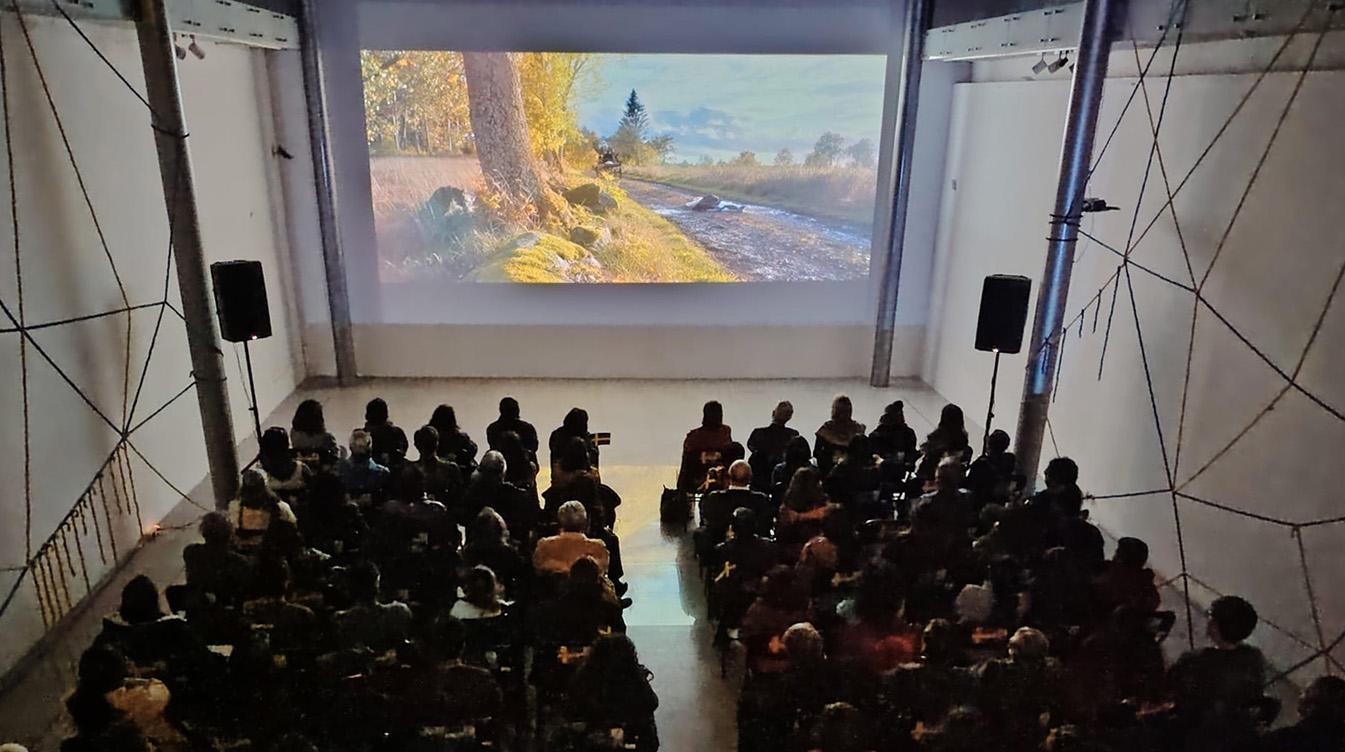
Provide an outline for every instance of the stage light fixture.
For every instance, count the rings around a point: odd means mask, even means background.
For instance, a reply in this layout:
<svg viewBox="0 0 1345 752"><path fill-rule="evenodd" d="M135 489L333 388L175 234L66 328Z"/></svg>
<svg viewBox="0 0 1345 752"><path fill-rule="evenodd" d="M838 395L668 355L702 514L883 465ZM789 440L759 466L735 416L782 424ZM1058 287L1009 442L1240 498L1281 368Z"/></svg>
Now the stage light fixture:
<svg viewBox="0 0 1345 752"><path fill-rule="evenodd" d="M1043 52L1039 60L1039 61L1034 64L1031 69L1033 73L1039 75L1045 71L1048 67L1048 65L1045 60L1044 54Z"/></svg>
<svg viewBox="0 0 1345 752"><path fill-rule="evenodd" d="M187 51L180 43L179 39L175 34L174 39L174 50L176 57L180 60L185 60L187 56Z"/></svg>
<svg viewBox="0 0 1345 752"><path fill-rule="evenodd" d="M198 43L195 36L191 35L191 42L188 49L197 59L204 60L206 56L206 52Z"/></svg>
<svg viewBox="0 0 1345 752"><path fill-rule="evenodd" d="M1069 59L1064 53L1060 53L1058 59L1047 65L1047 68L1050 73L1055 73L1062 68L1069 64Z"/></svg>

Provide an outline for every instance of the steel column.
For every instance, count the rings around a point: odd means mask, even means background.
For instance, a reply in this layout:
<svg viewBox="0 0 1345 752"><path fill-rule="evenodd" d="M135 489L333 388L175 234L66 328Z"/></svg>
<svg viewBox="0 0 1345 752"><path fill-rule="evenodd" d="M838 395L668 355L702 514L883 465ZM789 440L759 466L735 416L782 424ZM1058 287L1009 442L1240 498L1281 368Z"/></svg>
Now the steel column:
<svg viewBox="0 0 1345 752"><path fill-rule="evenodd" d="M877 387L889 387L892 354L906 225L924 48L932 0L908 0L905 18L905 31L901 63L901 79L896 102L896 141L889 184L892 200L887 251L881 263L870 385Z"/></svg>
<svg viewBox="0 0 1345 752"><path fill-rule="evenodd" d="M1065 125L1056 199L1051 217L1045 266L1040 285L1029 347L1024 388L1014 449L1030 490L1035 486L1054 379L1058 364L1060 331L1067 302L1082 205L1090 173L1094 139L1114 32L1113 24L1125 0L1086 0L1069 105Z"/></svg>
<svg viewBox="0 0 1345 752"><path fill-rule="evenodd" d="M312 161L313 165L326 286L335 357L336 373L339 383L346 386L357 378L357 371L350 300L343 249L337 222L333 153L330 144L326 96L317 20L318 0L303 0L300 16L301 52Z"/></svg>
<svg viewBox="0 0 1345 752"><path fill-rule="evenodd" d="M169 221L176 269L212 487L216 506L223 509L235 495L239 484L239 469L220 339L217 332L205 256L172 35L164 0L140 0L137 31Z"/></svg>

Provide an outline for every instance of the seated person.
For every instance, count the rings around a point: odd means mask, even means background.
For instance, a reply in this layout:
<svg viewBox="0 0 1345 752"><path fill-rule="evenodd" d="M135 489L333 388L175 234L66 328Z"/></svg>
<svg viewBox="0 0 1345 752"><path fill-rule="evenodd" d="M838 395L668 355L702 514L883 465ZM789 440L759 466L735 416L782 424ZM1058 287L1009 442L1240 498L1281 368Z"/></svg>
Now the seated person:
<svg viewBox="0 0 1345 752"><path fill-rule="evenodd" d="M980 683L980 707L986 716L986 727L1000 737L1005 750L1037 750L1046 736L1042 716L1058 711L1058 665L1049 657L1050 643L1046 636L1036 629L1024 627L1017 630L1008 641L1008 658L988 661L978 668Z"/></svg>
<svg viewBox="0 0 1345 752"><path fill-rule="evenodd" d="M470 473L476 466L477 445L458 424L454 407L442 403L433 412L428 425L434 428L438 434L437 452L439 457L446 461L456 464L463 474Z"/></svg>
<svg viewBox="0 0 1345 752"><path fill-rule="evenodd" d="M416 461L404 463L399 479L403 484L410 473L417 473L422 491L430 498L438 501L451 510L461 512L460 501L464 486L462 472L457 464L443 457L437 450L440 442L438 430L428 425L417 430L412 437L419 455ZM471 518L459 513L455 518L461 523ZM399 492L405 500L405 490Z"/></svg>
<svg viewBox="0 0 1345 752"><path fill-rule="evenodd" d="M79 659L77 687L67 701L67 707L76 726L77 735L61 744L62 751L111 750L118 752L134 752L163 749L187 749L187 742L180 730L166 715L171 696L169 689L159 680L133 678L125 658L112 646L95 644Z"/></svg>
<svg viewBox="0 0 1345 752"><path fill-rule="evenodd" d="M601 634L625 631L622 609L614 593L610 590L597 561L590 556L584 556L574 562L566 576L557 595L538 606L534 622L538 638L546 644L577 646L591 644Z"/></svg>
<svg viewBox="0 0 1345 752"><path fill-rule="evenodd" d="M1119 607L1126 606L1141 613L1151 613L1159 608L1161 601L1153 570L1146 566L1149 555L1148 545L1138 538L1124 537L1119 539L1112 559L1104 564L1101 573L1094 581L1094 593L1099 613L1110 613Z"/></svg>
<svg viewBox="0 0 1345 752"><path fill-rule="evenodd" d="M288 503L282 500L268 487L266 477L260 470L250 469L243 472L238 497L231 501L228 508L228 519L234 526L236 545L246 550L254 550L259 544L274 520L296 525L297 519Z"/></svg>
<svg viewBox="0 0 1345 752"><path fill-rule="evenodd" d="M373 442L371 435L366 430L358 429L352 432L349 445L350 457L340 463L340 478L351 500L360 506L380 505L390 485L391 474L388 468L375 461L372 456Z"/></svg>
<svg viewBox="0 0 1345 752"><path fill-rule="evenodd" d="M821 531L822 521L832 508L825 495L818 470L809 465L800 468L792 478L779 509L775 527L777 541L781 547L781 554L787 561L796 561L804 545Z"/></svg>
<svg viewBox="0 0 1345 752"><path fill-rule="evenodd" d="M972 455L962 409L954 404L947 404L942 408L939 423L927 437L921 448L921 458L916 471L918 478L927 482L933 479L938 465L948 456L955 457L961 464L969 461Z"/></svg>
<svg viewBox="0 0 1345 752"><path fill-rule="evenodd" d="M339 477L324 470L315 477L310 485L306 503L301 509L299 529L306 544L329 555L338 555L359 550L368 536L368 526L358 506L350 501Z"/></svg>
<svg viewBox="0 0 1345 752"><path fill-rule="evenodd" d="M251 578L251 566L246 558L230 549L234 529L227 517L219 512L210 512L201 519L199 530L203 542L188 545L183 552L187 585L190 592L187 610L190 618L194 618L194 612L199 608L236 606L241 600Z"/></svg>
<svg viewBox="0 0 1345 752"><path fill-rule="evenodd" d="M499 450L505 461L504 479L527 493L533 506L537 506L539 497L537 483L539 468L536 452L526 448L519 434L507 430L498 437Z"/></svg>
<svg viewBox="0 0 1345 752"><path fill-rule="evenodd" d="M530 567L519 550L504 519L490 507L485 507L467 528L466 544L463 550L464 562L470 566L485 566L490 568L508 596L514 596L526 581Z"/></svg>
<svg viewBox="0 0 1345 752"><path fill-rule="evenodd" d="M758 535L755 514L749 508L740 508L734 511L730 526L731 536L716 547L710 565L713 591L720 623L728 627L736 625L759 594L762 577L780 562L779 550L774 541Z"/></svg>
<svg viewBox="0 0 1345 752"><path fill-rule="evenodd" d="M799 435L798 431L787 425L794 415L793 405L788 401L780 401L772 412L770 424L753 430L749 436L746 447L750 453L749 460L753 473L753 491L770 492L772 472L776 465L785 460L785 453L791 441Z"/></svg>
<svg viewBox="0 0 1345 752"><path fill-rule="evenodd" d="M119 608L115 615L104 619L102 629L95 641L95 645L111 645L141 673L160 677L173 686L179 686L210 666L212 657L184 619L163 613L160 604L160 593L154 582L146 575L137 575L122 588Z"/></svg>
<svg viewBox="0 0 1345 752"><path fill-rule="evenodd" d="M806 543L801 550L798 565L801 572L810 575L815 588L828 589L837 573L847 575L855 572L859 565L861 551L850 516L840 507L832 507L822 520L821 532Z"/></svg>
<svg viewBox="0 0 1345 752"><path fill-rule="evenodd" d="M951 709L966 698L972 697L975 686L974 676L963 664L965 660L961 631L957 626L943 619L934 619L926 624L921 636L922 649L919 660L903 664L885 678L886 688L885 697L896 698L904 706L897 710L909 715L909 723L921 723L926 728L933 728L942 722Z"/></svg>
<svg viewBox="0 0 1345 752"><path fill-rule="evenodd" d="M1087 520L1088 514L1082 509L1083 497L1077 486L1071 486L1060 491L1052 500L1055 515L1054 526L1048 533L1048 540L1052 545L1066 548L1089 576L1097 576L1105 563L1105 542L1101 531Z"/></svg>
<svg viewBox="0 0 1345 752"><path fill-rule="evenodd" d="M920 631L906 621L898 574L887 565L867 566L852 600L840 604L835 610L847 618L837 631L835 657L853 669L874 678L916 658L919 654Z"/></svg>
<svg viewBox="0 0 1345 752"><path fill-rule="evenodd" d="M865 433L865 426L853 420L853 404L847 395L839 395L831 402L831 419L827 421L816 431L813 455L822 474L825 478L844 454L854 438Z"/></svg>
<svg viewBox="0 0 1345 752"><path fill-rule="evenodd" d="M837 460L824 480L824 486L831 500L845 508L855 522L884 516L884 506L878 498L881 476L876 455L868 438L862 435L854 436L846 448L835 453Z"/></svg>
<svg viewBox="0 0 1345 752"><path fill-rule="evenodd" d="M329 467L341 459L342 453L334 436L327 430L321 402L314 399L307 399L300 403L293 417L289 437L291 446L300 459L317 467Z"/></svg>
<svg viewBox="0 0 1345 752"><path fill-rule="evenodd" d="M372 443L372 458L376 463L392 470L399 469L407 453L408 443L405 433L389 419L388 404L381 398L375 398L366 405L364 430L370 435Z"/></svg>
<svg viewBox="0 0 1345 752"><path fill-rule="evenodd" d="M1067 457L1056 457L1049 461L1046 468L1043 472L1045 487L1034 495L1032 499L1046 502L1055 511L1060 511L1057 507L1060 500L1066 496L1082 498L1083 495L1077 484L1080 469L1075 461ZM1072 502L1066 501L1066 506L1072 506Z"/></svg>
<svg viewBox="0 0 1345 752"><path fill-rule="evenodd" d="M563 449L558 461L553 467L551 485L542 495L544 502L543 517L553 521L560 505L567 501L578 501L584 505L595 526L613 526L616 517L598 516L594 506L601 506L604 510L613 514L621 502L620 497L609 487L601 483L599 472L596 466L591 464L592 455L584 441L578 438L571 438Z"/></svg>
<svg viewBox="0 0 1345 752"><path fill-rule="evenodd" d="M1122 604L1112 612L1105 623L1084 639L1067 664L1067 686L1074 690L1064 693L1072 707L1071 718L1094 719L1112 710L1121 703L1129 701L1137 705L1160 702L1165 671L1162 649L1148 623L1149 614Z"/></svg>
<svg viewBox="0 0 1345 752"><path fill-rule="evenodd" d="M874 749L872 745L872 725L864 713L850 703L836 702L827 705L822 711L812 729L813 744L810 749L820 752L869 752Z"/></svg>
<svg viewBox="0 0 1345 752"><path fill-rule="evenodd" d="M1299 721L1291 726L1273 731L1264 737L1262 749L1266 752L1338 752L1345 747L1345 680L1335 676L1322 676L1313 680L1302 692L1298 706Z"/></svg>
<svg viewBox="0 0 1345 752"><path fill-rule="evenodd" d="M503 452L501 440L504 433L512 431L518 435L525 449L532 453L534 461L539 448L538 435L534 426L520 417L521 412L519 402L514 397L503 397L499 403L499 418L487 426L486 433L488 448Z"/></svg>
<svg viewBox="0 0 1345 752"><path fill-rule="evenodd" d="M774 504L780 503L788 486L798 469L805 467L814 467L812 461L812 450L806 438L799 436L794 438L787 444L783 459L772 470L770 475L771 485L770 493Z"/></svg>
<svg viewBox="0 0 1345 752"><path fill-rule="evenodd" d="M597 730L620 728L624 731L624 742L638 750L655 750L659 749L654 713L658 706L658 699L651 685L652 674L639 661L634 644L625 635L603 636L594 642L589 654L572 677L569 685L567 715Z"/></svg>
<svg viewBox="0 0 1345 752"><path fill-rule="evenodd" d="M740 625L740 638L747 650L748 665L754 671L762 673L779 673L787 667L788 663L781 640L785 631L793 624L808 620L810 602L806 588L792 568L782 565L771 569L763 579L760 595L747 610Z"/></svg>
<svg viewBox="0 0 1345 752"><path fill-rule="evenodd" d="M268 487L280 498L291 503L302 497L313 474L305 464L294 459L290 446L288 434L283 427L274 426L265 430L260 438L259 447L258 464L265 473Z"/></svg>
<svg viewBox="0 0 1345 752"><path fill-rule="evenodd" d="M886 461L904 469L913 467L918 449L917 437L914 431L905 421L903 401L898 400L886 406L876 428L868 434L873 451Z"/></svg>
<svg viewBox="0 0 1345 752"><path fill-rule="evenodd" d="M589 430L588 424L589 418L587 411L577 407L571 409L564 418L562 425L553 431L549 437L550 464L554 474L564 452L572 439L577 438L581 440L588 455L587 465L597 469L599 465L599 452L594 436Z"/></svg>
<svg viewBox="0 0 1345 752"><path fill-rule="evenodd" d="M538 541L533 556L534 569L540 574L566 575L574 563L585 556L591 556L599 566L601 573L607 574L610 557L607 548L601 541L588 537L589 522L587 513L583 505L577 501L568 501L560 506L557 516L561 531L557 535L544 538Z"/></svg>
<svg viewBox="0 0 1345 752"><path fill-rule="evenodd" d="M424 663L414 674L416 678L414 691L410 693L412 711L409 720L421 726L453 726L491 719L499 715L504 706L500 687L489 670L466 664L462 659L466 643L467 631L462 622L450 616L439 620L432 632L433 637L420 643L420 655Z"/></svg>
<svg viewBox="0 0 1345 752"><path fill-rule="evenodd" d="M1068 548L1054 547L1045 553L1041 562L1034 570L1029 590L1028 607L1023 621L1051 635L1059 636L1074 627L1092 626L1093 619L1090 575Z"/></svg>
<svg viewBox="0 0 1345 752"><path fill-rule="evenodd" d="M472 620L496 618L504 614L505 606L500 597L501 588L493 571L487 566L478 565L469 570L463 582L461 597L455 602L450 612L451 617L462 620Z"/></svg>
<svg viewBox="0 0 1345 752"><path fill-rule="evenodd" d="M699 549L703 554L724 541L735 509L746 508L752 511L758 524L758 532L766 532L770 530L773 518L769 497L762 493L751 490L752 470L748 462L739 459L728 467L728 489L710 492L700 501L701 530L697 531L701 537Z"/></svg>
<svg viewBox="0 0 1345 752"><path fill-rule="evenodd" d="M954 458L949 457L939 464L935 476L935 490L921 497L916 506L926 508L929 522L949 534L965 535L968 530L977 527L979 520L971 495L961 487L964 477L962 464Z"/></svg>
<svg viewBox="0 0 1345 752"><path fill-rule="evenodd" d="M348 573L349 594L354 603L351 608L336 612L333 617L335 632L342 646L352 648L368 648L378 653L396 647L408 637L412 619L412 611L406 604L399 601L380 603L378 597L380 586L380 573L378 567L371 562L363 562L351 568Z"/></svg>
<svg viewBox="0 0 1345 752"><path fill-rule="evenodd" d="M486 508L491 508L505 519L509 532L522 542L530 541L537 524L540 511L534 499L525 491L506 480L507 464L503 454L495 450L487 451L472 475L462 499L461 506L466 520L473 520Z"/></svg>
<svg viewBox="0 0 1345 752"><path fill-rule="evenodd" d="M246 621L254 627L262 626L266 628L272 649L279 652L285 652L315 647L316 616L312 610L301 604L289 602L290 571L284 557L264 556L259 559L251 592L251 599L243 603L243 614Z"/></svg>
<svg viewBox="0 0 1345 752"><path fill-rule="evenodd" d="M1180 727L1187 730L1187 739L1203 739L1201 749L1237 748L1256 732L1253 710L1262 700L1265 683L1265 658L1258 649L1244 642L1254 632L1259 620L1256 609L1244 599L1234 596L1224 596L1214 600L1208 612L1207 635L1213 645L1184 653L1168 670L1168 681ZM1227 746L1207 746L1220 743Z"/></svg>
<svg viewBox="0 0 1345 752"><path fill-rule="evenodd" d="M732 442L731 428L723 423L723 407L718 401L709 401L703 407L702 424L689 432L684 439L677 485L678 490L696 492L704 482L709 468L722 464Z"/></svg>
<svg viewBox="0 0 1345 752"><path fill-rule="evenodd" d="M966 487L971 493L978 509L990 504L1005 505L1011 500L1012 488L1016 478L1017 470L1015 455L1008 451L1010 444L1010 436L1004 430L995 430L989 434L985 453L971 464L966 480Z"/></svg>

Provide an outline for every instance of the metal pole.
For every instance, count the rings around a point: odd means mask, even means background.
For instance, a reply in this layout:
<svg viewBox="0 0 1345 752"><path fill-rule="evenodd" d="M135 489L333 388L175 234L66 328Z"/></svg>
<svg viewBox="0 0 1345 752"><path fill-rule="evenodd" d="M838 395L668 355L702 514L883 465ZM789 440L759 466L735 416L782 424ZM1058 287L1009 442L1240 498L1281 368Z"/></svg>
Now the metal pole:
<svg viewBox="0 0 1345 752"><path fill-rule="evenodd" d="M1056 198L1050 221L1046 260L1035 312L1015 446L1015 451L1029 491L1035 486L1050 401L1050 394L1058 362L1058 339L1067 301L1083 200L1089 175L1097 120L1107 71L1113 33L1113 22L1125 0L1086 0L1069 107L1066 118Z"/></svg>
<svg viewBox="0 0 1345 752"><path fill-rule="evenodd" d="M889 243L886 255L882 262L870 383L874 387L889 387L893 346L911 177L925 39L932 0L907 0L900 86L897 94L896 113L897 126L896 145L891 173L892 202Z"/></svg>
<svg viewBox="0 0 1345 752"><path fill-rule="evenodd" d="M211 481L216 505L223 509L236 494L239 478L234 431L228 397L223 354L215 323L202 238L192 167L172 37L164 0L140 0L137 29L148 100L151 109L162 181L168 213L176 269Z"/></svg>
<svg viewBox="0 0 1345 752"><path fill-rule="evenodd" d="M994 362L990 384L990 390L987 414L983 434L982 454L988 453L988 441L994 416L994 409L1001 352L997 347L994 351Z"/></svg>
<svg viewBox="0 0 1345 752"><path fill-rule="evenodd" d="M246 367L249 384L251 403L249 409L252 414L254 421L254 427L257 439L260 447L260 437L262 433L254 372L250 354L249 340L244 340L243 343Z"/></svg>
<svg viewBox="0 0 1345 752"><path fill-rule="evenodd" d="M334 163L328 127L327 101L317 22L317 0L302 0L300 16L300 46L319 222L337 378L341 385L352 384L356 378L357 371L350 300L343 249L337 223L336 197L334 181Z"/></svg>

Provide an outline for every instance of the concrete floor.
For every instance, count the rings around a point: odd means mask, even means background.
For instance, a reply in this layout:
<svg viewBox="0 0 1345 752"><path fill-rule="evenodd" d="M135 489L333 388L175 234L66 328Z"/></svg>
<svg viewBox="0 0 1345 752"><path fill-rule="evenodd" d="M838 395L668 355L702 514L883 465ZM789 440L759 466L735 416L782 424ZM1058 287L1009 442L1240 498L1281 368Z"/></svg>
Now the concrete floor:
<svg viewBox="0 0 1345 752"><path fill-rule="evenodd" d="M612 432L613 444L603 449L603 477L624 499L618 526L634 606L626 614L630 634L651 672L660 701L658 721L664 751L734 750L737 673L722 680L705 615L703 592L686 537L663 531L658 521L658 499L663 486L674 484L683 433L699 423L701 405L710 398L724 402L726 422L735 428L735 438L744 442L751 428L766 423L777 400L790 399L797 408L793 425L807 436L828 417L830 400L839 392L852 396L856 418L872 428L886 403L905 399L907 420L921 436L931 429L944 400L918 381L899 382L887 390L872 389L862 382L830 380L712 381L450 380L374 380L353 387L299 390L269 417L265 424L287 425L297 401L312 396L324 401L328 427L344 442L349 430L362 424L363 405L375 395L388 399L393 420L409 430L421 425L439 403L453 404L464 428L483 445L485 426L496 417L497 399L508 394L520 400L524 418L534 423L544 438L572 406L588 409L591 430ZM69 628L51 640L48 654L0 698L0 741L21 741L34 750L53 749L66 730L60 701L71 685L73 664L97 631L101 617L115 607L120 586L134 574L147 573L162 585L181 580L181 549L196 538L191 527L163 534L143 547L126 568ZM191 523L195 512L188 508L176 510L164 524ZM980 406L967 405L973 415Z"/></svg>

